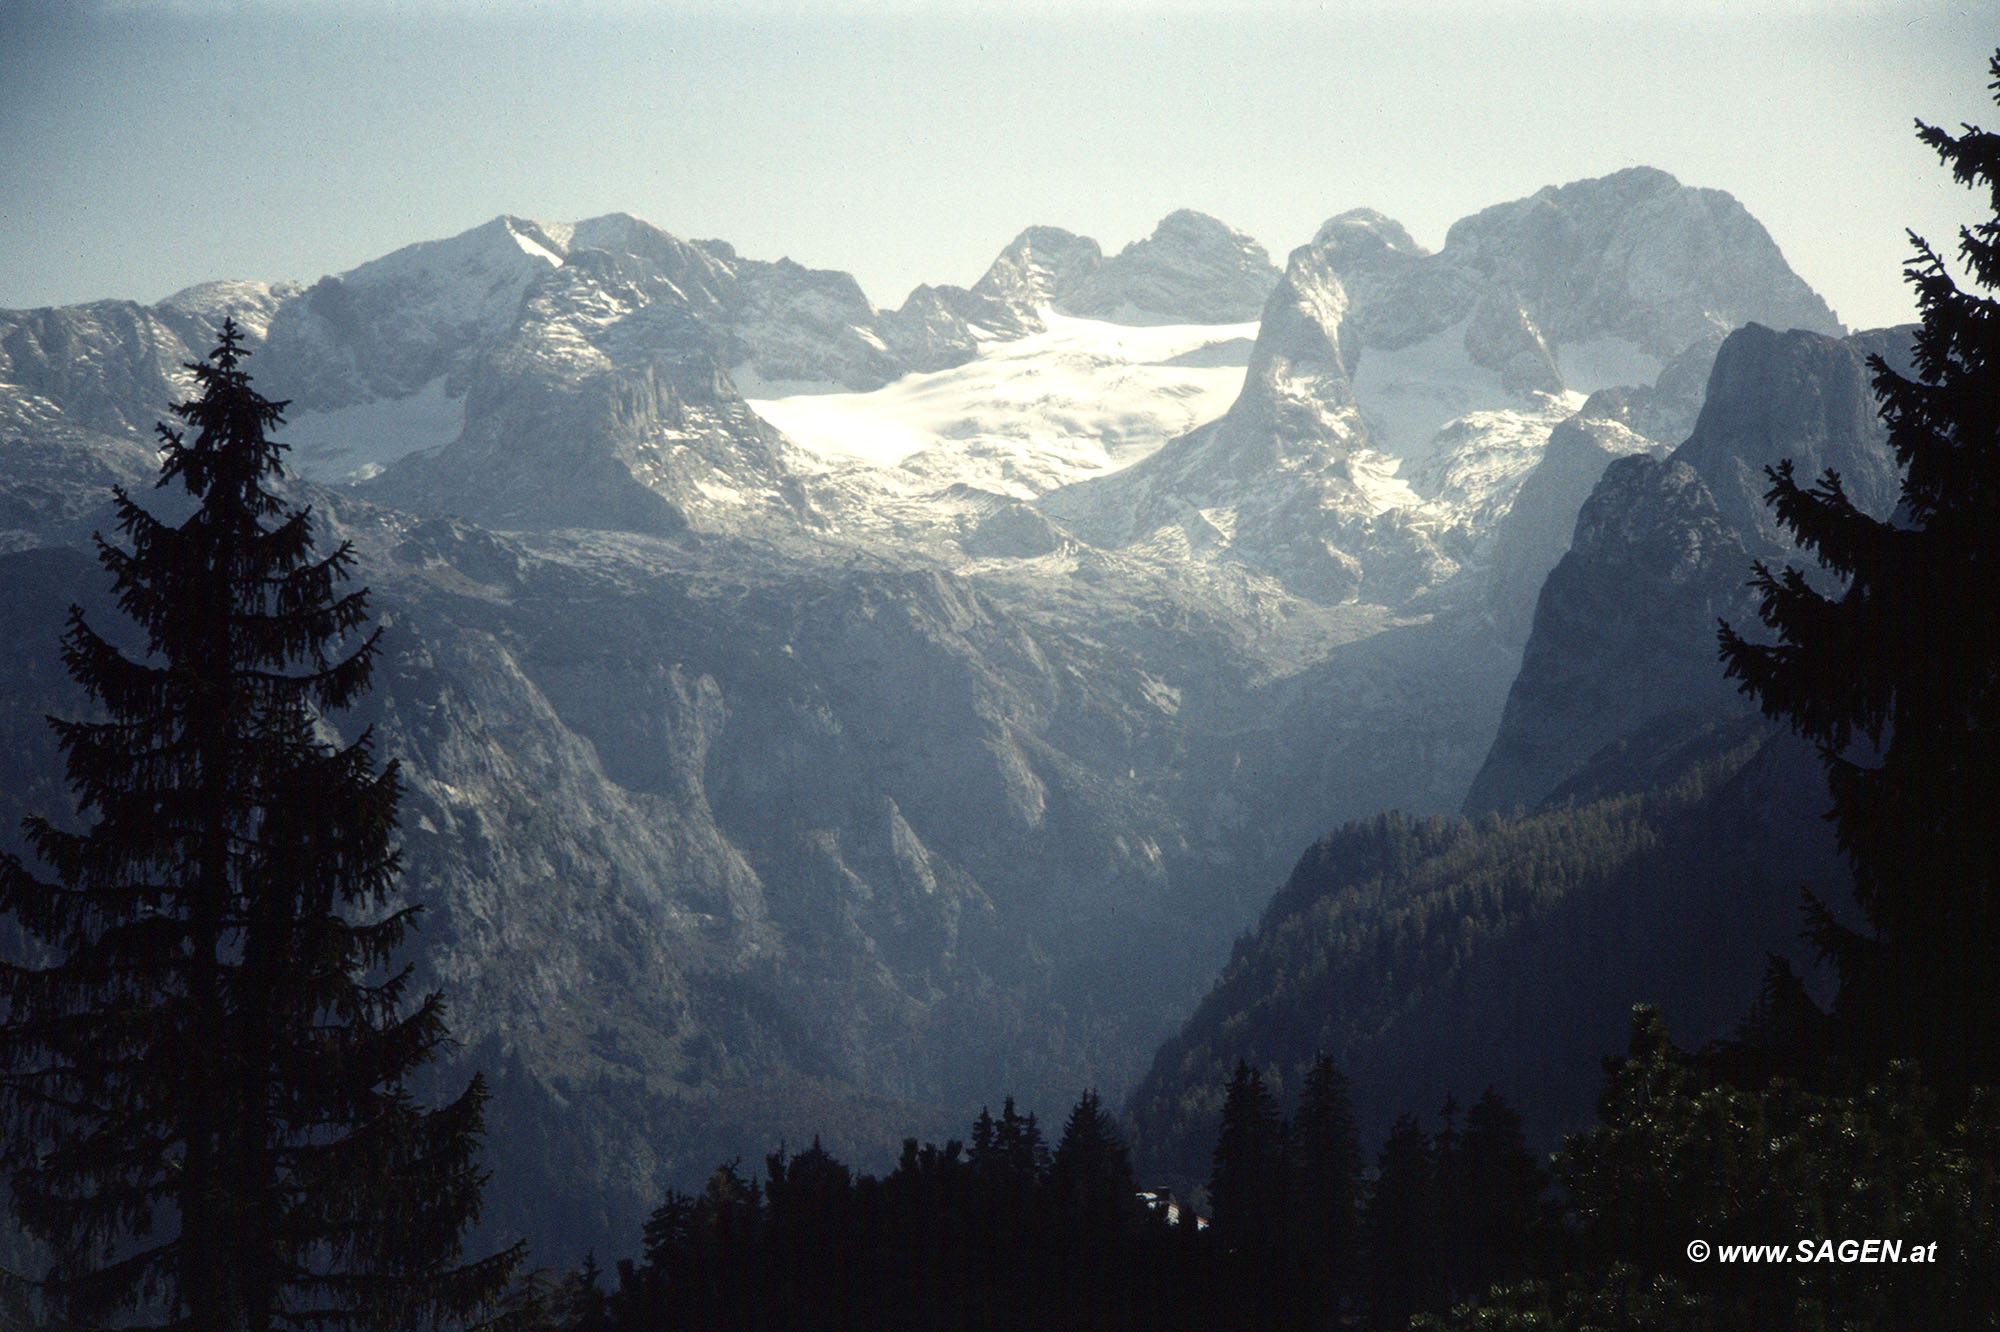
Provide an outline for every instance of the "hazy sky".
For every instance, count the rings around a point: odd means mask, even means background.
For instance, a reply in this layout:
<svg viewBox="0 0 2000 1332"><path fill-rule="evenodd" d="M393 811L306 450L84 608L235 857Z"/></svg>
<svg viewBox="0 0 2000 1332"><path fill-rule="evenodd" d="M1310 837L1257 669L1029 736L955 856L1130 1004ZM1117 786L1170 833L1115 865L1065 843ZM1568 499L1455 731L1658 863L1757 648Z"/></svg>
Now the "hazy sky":
<svg viewBox="0 0 2000 1332"><path fill-rule="evenodd" d="M1066 4L884 0L639 3L340 0L0 0L0 308L126 296L149 301L213 277L313 280L413 241L458 233L502 212L557 222L626 210L684 237L723 237L748 256L851 270L877 305L896 306L917 282L971 284L1010 237L1032 223L1068 227L1115 251L1180 206L1209 212L1259 238L1279 261L1332 214L1366 204L1396 217L1433 249L1456 217L1552 185L1644 163L1735 195L1768 227L1793 265L1855 327L1907 319L1905 226L1946 244L1979 207L1911 136L1911 120L2000 122L1984 84L2000 21L1994 0L1540 0L1210 0L1070 0Z"/></svg>

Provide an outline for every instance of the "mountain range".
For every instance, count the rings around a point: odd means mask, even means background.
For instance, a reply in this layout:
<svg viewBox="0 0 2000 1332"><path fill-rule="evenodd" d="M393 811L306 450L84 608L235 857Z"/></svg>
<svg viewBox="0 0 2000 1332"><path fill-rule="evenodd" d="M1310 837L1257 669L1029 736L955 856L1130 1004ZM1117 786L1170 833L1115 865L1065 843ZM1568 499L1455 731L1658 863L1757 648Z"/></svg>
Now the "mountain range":
<svg viewBox="0 0 2000 1332"><path fill-rule="evenodd" d="M1382 815L1338 828L1308 847L1189 1020L1160 1050L1132 1100L1140 1151L1156 1176L1185 1188L1204 1180L1225 1087L1238 1059L1264 1070L1275 1091L1294 1089L1322 1051L1347 1070L1368 1140L1380 1140L1394 1118L1500 1089L1546 1143L1590 1119L1600 1057L1618 1049L1633 1002L1656 1003L1690 1046L1734 1036L1758 1003L1767 958L1782 955L1827 998L1832 978L1802 941L1801 889L1850 910L1847 869L1824 815L1830 803L1813 748L1762 719L1718 665L1717 621L1759 636L1758 599L1744 577L1754 561L1810 565L1769 520L1757 460L1791 458L1804 476L1836 471L1858 505L1886 518L1900 495L1884 429L1869 408L1870 354L1910 375L1910 329L1836 337L1746 324L1720 345L1698 421L1679 448L1627 450L1628 396L1602 393L1557 429L1515 508L1558 502L1575 516L1570 545L1542 582L1496 736L1456 818Z"/></svg>
<svg viewBox="0 0 2000 1332"><path fill-rule="evenodd" d="M1685 622L1739 602L1749 556L1781 549L1756 506L1758 468L1791 453L1839 461L1875 448L1854 366L1893 335L1851 340L1735 200L1642 168L1545 190L1461 220L1433 254L1379 213L1341 212L1282 263L1217 219L1180 211L1119 253L1052 226L1024 230L971 287L920 287L895 311L873 308L852 278L677 238L623 214L563 226L505 217L305 285L213 282L160 301L0 312L0 828L70 807L42 715L80 712L54 650L67 605L116 623L87 546L113 484L146 493L156 467L149 433L228 314L248 331L258 390L286 401L291 496L355 549L386 646L373 692L337 730L372 725L404 772L405 893L425 906L418 965L448 993L460 1063L495 1075L491 1228L528 1234L550 1259L623 1246L665 1185L812 1134L866 1167L907 1134L947 1135L1005 1094L1052 1113L1085 1086L1134 1087L1301 854L1330 828L1377 813L1531 808L1666 706L1730 704L1671 621L1638 614L1633 586L1688 591Z"/></svg>

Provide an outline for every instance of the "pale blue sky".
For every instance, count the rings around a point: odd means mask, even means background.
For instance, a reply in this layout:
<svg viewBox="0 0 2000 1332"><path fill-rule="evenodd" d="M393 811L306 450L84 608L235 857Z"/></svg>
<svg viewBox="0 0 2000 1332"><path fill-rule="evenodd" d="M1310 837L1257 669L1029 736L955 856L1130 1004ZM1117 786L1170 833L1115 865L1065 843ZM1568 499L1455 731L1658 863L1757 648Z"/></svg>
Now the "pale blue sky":
<svg viewBox="0 0 2000 1332"><path fill-rule="evenodd" d="M681 236L729 239L743 254L853 271L877 305L896 306L917 282L970 284L1016 231L1038 222L1071 228L1116 251L1179 206L1207 211L1256 236L1279 260L1331 214L1366 204L1398 218L1433 249L1459 215L1554 184L1644 163L1737 195L1769 228L1795 267L1856 327L1910 317L1900 273L1905 225L1944 241L1979 208L1911 137L1911 120L2000 122L1984 83L2000 20L1995 4L1850 0L1491 0L962 2L589 4L264 0L0 1L0 308L118 296L152 300L208 277L313 280L413 241L460 232L502 212L558 222L626 210Z"/></svg>

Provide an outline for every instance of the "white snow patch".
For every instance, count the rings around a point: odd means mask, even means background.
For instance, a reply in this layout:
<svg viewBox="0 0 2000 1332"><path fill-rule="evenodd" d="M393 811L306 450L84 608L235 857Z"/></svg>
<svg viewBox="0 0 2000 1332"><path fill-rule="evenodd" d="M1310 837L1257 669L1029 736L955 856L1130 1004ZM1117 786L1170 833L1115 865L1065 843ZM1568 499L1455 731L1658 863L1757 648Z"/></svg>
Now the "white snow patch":
<svg viewBox="0 0 2000 1332"><path fill-rule="evenodd" d="M1369 449L1359 449L1349 456L1348 467L1355 485L1376 514L1396 510L1413 510L1422 507L1423 501L1407 480L1397 475L1403 460Z"/></svg>
<svg viewBox="0 0 2000 1332"><path fill-rule="evenodd" d="M523 251L532 257L544 260L552 267L561 267L565 261L563 257L550 250L530 237L514 230L510 226L509 231L515 241Z"/></svg>
<svg viewBox="0 0 2000 1332"><path fill-rule="evenodd" d="M1352 378L1355 395L1372 440L1385 451L1411 459L1428 455L1436 433L1447 423L1474 411L1501 409L1519 404L1519 396L1505 390L1499 373L1475 363L1464 349L1465 325L1464 321L1421 341L1399 349L1362 348Z"/></svg>
<svg viewBox="0 0 2000 1332"><path fill-rule="evenodd" d="M1434 455L1414 469L1411 479L1415 491L1427 499L1447 505L1479 526L1489 526L1509 509L1521 482L1541 459L1553 426L1582 407L1584 395L1569 391L1560 395L1537 395L1537 409L1474 412L1447 425L1437 436Z"/></svg>
<svg viewBox="0 0 2000 1332"><path fill-rule="evenodd" d="M753 409L828 467L904 468L931 484L961 481L1022 498L1130 464L1182 433L1225 412L1241 388L1244 366L1232 355L1213 365L1167 365L1194 351L1255 337L1255 324L1135 326L1068 317L1044 309L1045 332L985 345L976 359L948 370L907 376L869 393L795 392L760 394L752 376L738 378Z"/></svg>
<svg viewBox="0 0 2000 1332"><path fill-rule="evenodd" d="M697 480L695 486L705 499L715 502L733 505L741 505L746 499L742 491L736 488L703 480Z"/></svg>
<svg viewBox="0 0 2000 1332"><path fill-rule="evenodd" d="M444 376L439 376L414 394L399 399L373 400L328 412L300 412L281 427L277 438L292 449L287 457L287 469L307 479L324 482L358 481L368 479L396 460L415 452L441 447L459 437L464 423L464 398L448 396Z"/></svg>
<svg viewBox="0 0 2000 1332"><path fill-rule="evenodd" d="M537 228L565 251L571 247L576 227L575 223L552 223L538 221L534 223Z"/></svg>
<svg viewBox="0 0 2000 1332"><path fill-rule="evenodd" d="M808 392L784 398L751 400L749 404L757 413L821 462L842 461L874 467L891 467L937 442L936 436L909 418L912 414L905 403L896 402L897 411L878 397L897 386L892 385L870 394Z"/></svg>
<svg viewBox="0 0 2000 1332"><path fill-rule="evenodd" d="M1219 533L1224 541L1234 541L1239 511L1233 506L1217 506L1199 509L1200 517Z"/></svg>

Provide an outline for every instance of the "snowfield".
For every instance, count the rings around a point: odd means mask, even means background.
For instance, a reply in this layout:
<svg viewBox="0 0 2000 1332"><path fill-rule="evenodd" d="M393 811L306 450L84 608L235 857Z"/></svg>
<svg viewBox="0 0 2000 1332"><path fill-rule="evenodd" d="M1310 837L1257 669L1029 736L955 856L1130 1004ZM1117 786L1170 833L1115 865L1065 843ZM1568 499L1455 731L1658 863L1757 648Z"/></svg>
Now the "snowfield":
<svg viewBox="0 0 2000 1332"><path fill-rule="evenodd" d="M959 482L1021 500L1126 466L1156 451L1164 442L1224 413L1238 393L1257 325L1249 324L1133 327L1043 311L1046 331L1010 341L985 342L978 357L956 368L904 377L870 393L800 392L760 398L755 380L743 385L753 410L797 444L810 464L828 472L856 469L901 469L911 488L928 490Z"/></svg>
<svg viewBox="0 0 2000 1332"><path fill-rule="evenodd" d="M835 384L768 383L741 369L736 375L752 409L791 440L786 464L810 479L837 531L886 533L908 542L957 532L1004 501L1031 502L1074 483L1122 472L1175 439L1226 414L1242 391L1256 324L1134 326L1062 315L1044 306L1045 331L1010 340L985 340L976 359L943 371L909 374L871 392L850 392ZM1505 513L1520 482L1539 459L1551 426L1582 405L1582 394L1516 394L1465 358L1459 327L1403 353L1366 352L1355 385L1370 437L1349 455L1345 479L1366 511L1399 514L1430 531L1468 522L1484 533ZM1222 548L1234 541L1234 505L1201 510ZM1190 551L1150 550L1155 558L1185 562Z"/></svg>
<svg viewBox="0 0 2000 1332"><path fill-rule="evenodd" d="M464 399L448 394L445 376L440 375L416 393L403 398L370 401L324 412L301 411L292 415L276 433L276 438L290 447L286 469L311 480L336 483L367 480L389 464L412 453L440 448L457 438L464 425Z"/></svg>

